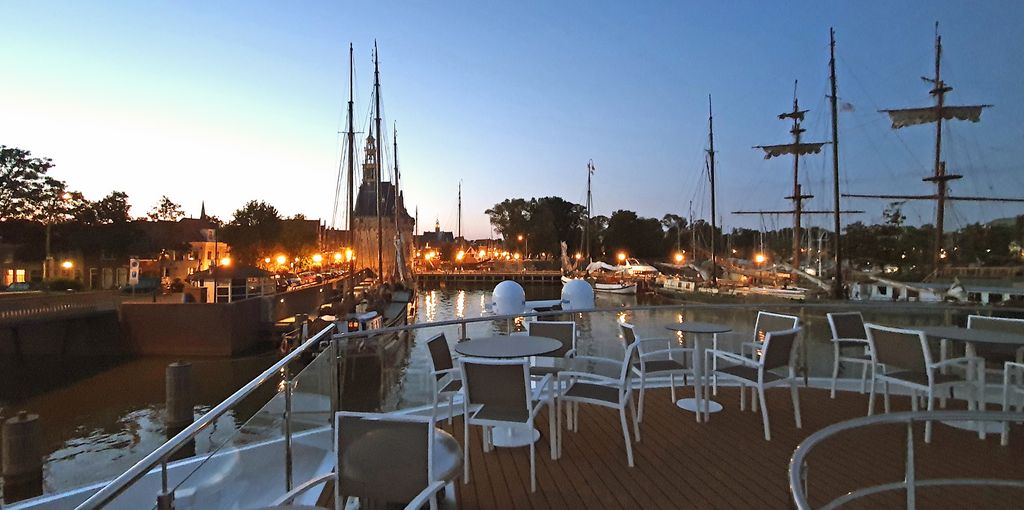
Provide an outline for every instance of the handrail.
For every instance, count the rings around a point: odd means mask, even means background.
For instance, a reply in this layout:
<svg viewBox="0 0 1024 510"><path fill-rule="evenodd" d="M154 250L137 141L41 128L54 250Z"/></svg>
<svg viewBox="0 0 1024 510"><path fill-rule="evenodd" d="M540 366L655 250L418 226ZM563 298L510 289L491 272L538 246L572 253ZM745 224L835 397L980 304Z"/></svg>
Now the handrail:
<svg viewBox="0 0 1024 510"><path fill-rule="evenodd" d="M481 322L508 320L524 317L541 317L571 314L616 313L636 311L726 309L775 308L801 308L824 309L834 308L839 303L680 303L665 305L647 305L571 310L525 311L521 313L504 315L494 315L429 322L329 335L335 328L334 323L327 326L191 424L102 488L76 508L80 510L99 508L117 496L155 467L164 463L169 455L190 441L209 425L277 374L284 367L325 340L338 341L397 332ZM877 304L868 302L855 304L863 308L892 309L892 303ZM930 310L947 308L926 303Z"/></svg>
<svg viewBox="0 0 1024 510"><path fill-rule="evenodd" d="M335 327L332 323L313 336L301 346L284 357L209 411L186 428L142 459L75 508L81 510L101 507L120 494L136 481L144 476L158 465L166 461L167 457L191 440L204 429L267 381L276 376L280 370L303 354L312 345L316 345L322 338Z"/></svg>
<svg viewBox="0 0 1024 510"><path fill-rule="evenodd" d="M944 411L901 412L860 417L829 425L813 433L803 440L795 449L789 465L789 485L795 506L800 510L812 510L807 498L806 477L807 458L816 445L828 438L849 430L883 424L904 423L908 425L907 479L854 490L827 503L823 508L834 508L863 496L894 490L907 489L909 493L908 498L911 503L908 507L912 508L913 494L914 488L949 485L980 486L998 486L1024 488L1024 480L986 479L975 479L971 478L919 480L915 479L913 455L913 433L910 427L914 422L931 421L964 421L999 422L1024 421L1024 412L974 411Z"/></svg>

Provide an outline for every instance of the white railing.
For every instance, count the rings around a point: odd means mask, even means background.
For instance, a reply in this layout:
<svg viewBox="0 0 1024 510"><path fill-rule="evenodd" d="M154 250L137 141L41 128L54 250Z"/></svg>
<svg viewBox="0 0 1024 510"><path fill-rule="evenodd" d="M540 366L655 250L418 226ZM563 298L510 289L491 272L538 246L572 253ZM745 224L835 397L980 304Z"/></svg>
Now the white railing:
<svg viewBox="0 0 1024 510"><path fill-rule="evenodd" d="M809 484L808 475L808 457L817 445L828 439L847 431L885 424L906 424L904 479L854 490L833 499L818 508L833 509L862 498L891 491L905 491L906 509L911 510L916 508L917 490L933 487L1001 487L1017 489L1024 489L1024 480L989 478L962 478L918 479L914 451L914 424L927 421L994 422L1006 423L1024 421L1024 413L973 411L922 411L918 412L903 412L861 417L830 425L812 434L799 444L791 459L789 469L789 486L796 507L800 510L809 510L813 508L808 499Z"/></svg>

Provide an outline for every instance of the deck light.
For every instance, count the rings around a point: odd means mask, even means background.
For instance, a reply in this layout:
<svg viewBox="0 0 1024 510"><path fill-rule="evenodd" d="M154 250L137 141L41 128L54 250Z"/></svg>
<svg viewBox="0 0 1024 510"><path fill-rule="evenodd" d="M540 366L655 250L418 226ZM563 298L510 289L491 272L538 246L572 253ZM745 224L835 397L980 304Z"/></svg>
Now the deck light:
<svg viewBox="0 0 1024 510"><path fill-rule="evenodd" d="M755 255L754 259L756 264L761 264L765 263L767 259L765 255L760 253L759 253Z"/></svg>

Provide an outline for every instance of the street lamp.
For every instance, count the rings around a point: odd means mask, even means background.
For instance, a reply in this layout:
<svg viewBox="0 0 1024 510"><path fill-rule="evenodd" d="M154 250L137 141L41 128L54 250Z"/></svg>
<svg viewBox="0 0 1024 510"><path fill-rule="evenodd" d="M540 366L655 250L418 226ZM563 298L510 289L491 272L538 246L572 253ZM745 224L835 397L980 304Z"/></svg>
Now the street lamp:
<svg viewBox="0 0 1024 510"><path fill-rule="evenodd" d="M287 258L286 256L282 254L283 255L278 255L276 258L276 262L279 266L283 266L287 262Z"/></svg>
<svg viewBox="0 0 1024 510"><path fill-rule="evenodd" d="M312 256L312 260L316 265L320 266L323 260L323 256L321 254L317 253Z"/></svg>
<svg viewBox="0 0 1024 510"><path fill-rule="evenodd" d="M617 260L621 263L625 261L626 259L626 253L621 251L617 253Z"/></svg>
<svg viewBox="0 0 1024 510"><path fill-rule="evenodd" d="M230 257L225 256L219 260L221 266L227 267L231 265L232 261Z"/></svg>
<svg viewBox="0 0 1024 510"><path fill-rule="evenodd" d="M684 259L684 254L680 252L676 252L678 253L675 253L674 258L675 262L678 264L682 263Z"/></svg>
<svg viewBox="0 0 1024 510"><path fill-rule="evenodd" d="M54 196L53 200L51 201L49 213L46 223L45 236L45 258L43 266L43 281L50 279L53 259L51 251L51 227L54 220L54 214L58 203L58 199L66 201L72 198L72 194L65 191L58 196Z"/></svg>

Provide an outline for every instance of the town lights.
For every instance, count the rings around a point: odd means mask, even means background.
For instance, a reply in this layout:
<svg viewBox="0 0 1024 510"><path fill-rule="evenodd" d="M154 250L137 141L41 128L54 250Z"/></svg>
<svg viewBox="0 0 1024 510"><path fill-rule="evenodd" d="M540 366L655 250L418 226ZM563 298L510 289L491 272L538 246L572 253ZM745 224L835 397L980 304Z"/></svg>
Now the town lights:
<svg viewBox="0 0 1024 510"><path fill-rule="evenodd" d="M287 261L287 257L284 255L278 255L276 258L276 263L279 265L284 265Z"/></svg>
<svg viewBox="0 0 1024 510"><path fill-rule="evenodd" d="M70 260L66 260L62 262L61 267L66 270L68 270L72 269L74 265L72 261Z"/></svg>
<svg viewBox="0 0 1024 510"><path fill-rule="evenodd" d="M487 252L485 249L481 249L478 253L477 258L481 258L481 259L486 257Z"/></svg>
<svg viewBox="0 0 1024 510"><path fill-rule="evenodd" d="M316 264L321 264L323 260L323 256L321 254L317 253L312 256L312 261Z"/></svg>
<svg viewBox="0 0 1024 510"><path fill-rule="evenodd" d="M582 258L582 254L578 252L575 255L575 259L578 260L580 260Z"/></svg>
<svg viewBox="0 0 1024 510"><path fill-rule="evenodd" d="M517 253L514 254L514 258L515 260L519 260L521 258L521 254L517 252Z"/></svg>
<svg viewBox="0 0 1024 510"><path fill-rule="evenodd" d="M225 267L230 266L232 261L230 257L224 256L226 257L221 258L220 261L220 265Z"/></svg>
<svg viewBox="0 0 1024 510"><path fill-rule="evenodd" d="M345 255L346 261L349 261L354 260L355 256L353 251L350 247L345 250Z"/></svg>
<svg viewBox="0 0 1024 510"><path fill-rule="evenodd" d="M264 260L265 265L266 264L270 264L271 263L271 259L270 257L266 257Z"/></svg>
<svg viewBox="0 0 1024 510"><path fill-rule="evenodd" d="M336 252L335 254L334 252L333 258L335 262L340 262L342 259L342 255L340 252Z"/></svg>
<svg viewBox="0 0 1024 510"><path fill-rule="evenodd" d="M761 264L765 263L767 259L765 255L760 253L759 253L755 255L754 259L755 263L760 264Z"/></svg>
<svg viewBox="0 0 1024 510"><path fill-rule="evenodd" d="M519 241L523 241L524 237L522 234L520 234L517 236L517 240Z"/></svg>
<svg viewBox="0 0 1024 510"><path fill-rule="evenodd" d="M676 252L674 256L674 259L677 264L682 263L684 259L684 255L680 252Z"/></svg>
<svg viewBox="0 0 1024 510"><path fill-rule="evenodd" d="M624 262L626 259L626 253L624 252L619 252L616 257L619 262Z"/></svg>
<svg viewBox="0 0 1024 510"><path fill-rule="evenodd" d="M431 252L426 252L424 255L424 259L428 261L433 259L434 255L434 252L430 251Z"/></svg>
<svg viewBox="0 0 1024 510"><path fill-rule="evenodd" d="M457 261L461 261L463 260L465 256L465 252L463 250L459 250L456 255L456 259Z"/></svg>

